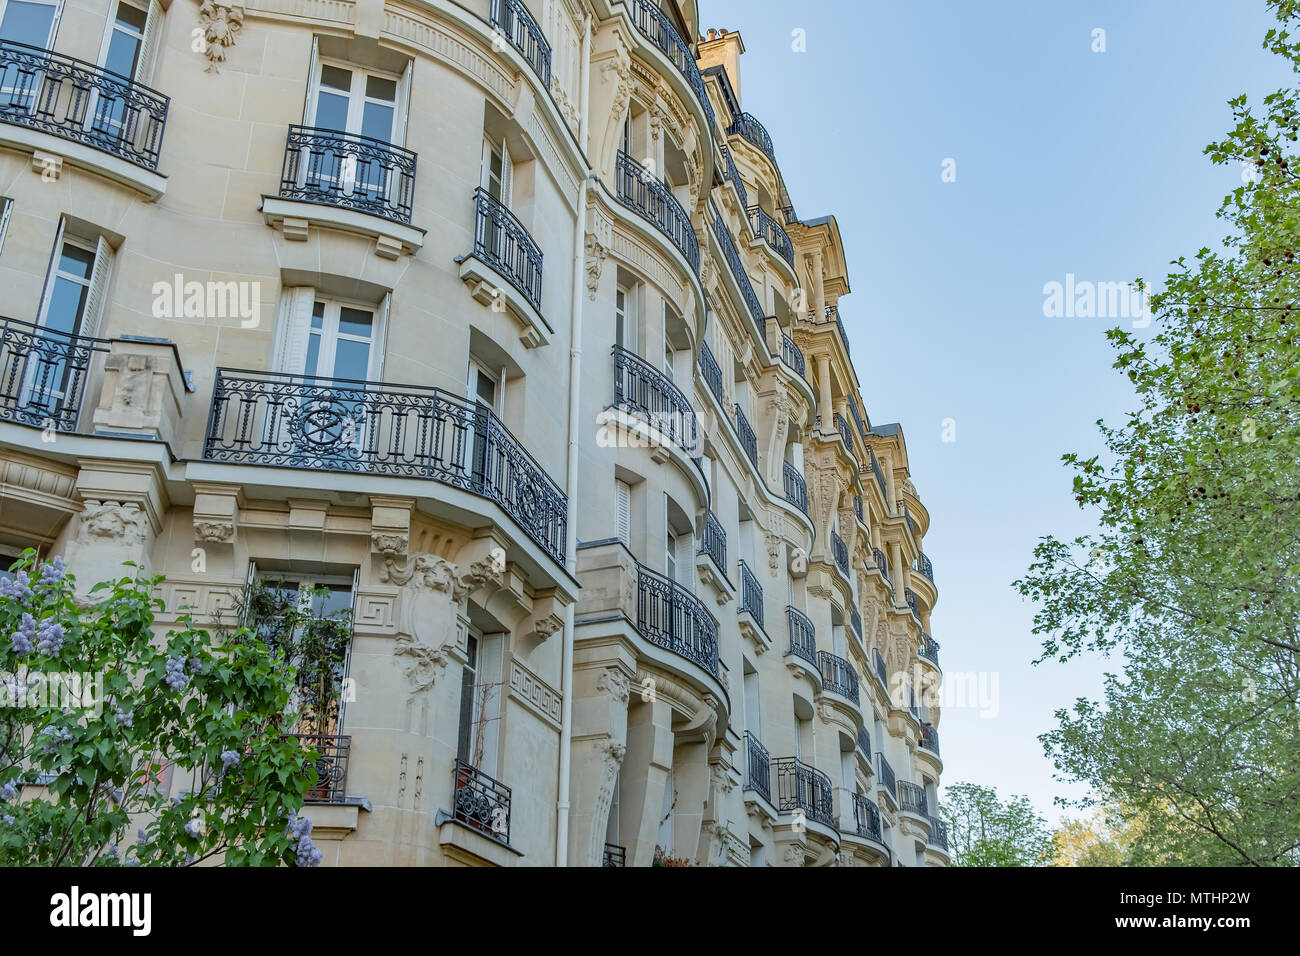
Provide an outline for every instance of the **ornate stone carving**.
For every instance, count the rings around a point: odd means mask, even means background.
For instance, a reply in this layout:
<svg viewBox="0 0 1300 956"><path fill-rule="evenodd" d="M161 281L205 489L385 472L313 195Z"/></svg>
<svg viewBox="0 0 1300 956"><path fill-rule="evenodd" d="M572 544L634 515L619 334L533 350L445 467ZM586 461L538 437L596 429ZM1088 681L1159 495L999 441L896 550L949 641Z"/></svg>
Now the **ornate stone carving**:
<svg viewBox="0 0 1300 956"><path fill-rule="evenodd" d="M781 545L781 538L777 535L769 533L765 533L764 538L769 560L769 568L773 571L777 571Z"/></svg>
<svg viewBox="0 0 1300 956"><path fill-rule="evenodd" d="M586 285L590 301L595 301L604 262L608 255L608 249L591 233L587 233L584 241L585 257Z"/></svg>
<svg viewBox="0 0 1300 956"><path fill-rule="evenodd" d="M710 764L711 781L715 791L724 795L731 793L735 787L735 782L731 777L728 766L718 763Z"/></svg>
<svg viewBox="0 0 1300 956"><path fill-rule="evenodd" d="M806 852L804 846L797 844L788 844L784 850L783 859L787 865L794 865L803 866L805 862L805 858Z"/></svg>
<svg viewBox="0 0 1300 956"><path fill-rule="evenodd" d="M608 825L608 817L611 805L614 786L622 762L626 753L626 746L610 737L597 748L597 756L604 758L592 816L592 826L589 837L589 851L588 866L600 866L603 858L604 838Z"/></svg>
<svg viewBox="0 0 1300 956"><path fill-rule="evenodd" d="M405 554L409 546L409 536L404 534L372 533L371 537L372 551L380 554L397 555Z"/></svg>
<svg viewBox="0 0 1300 956"><path fill-rule="evenodd" d="M133 502L99 501L87 500L84 505L76 539L81 544L95 544L118 543L128 546L138 545L145 540L145 517L138 504Z"/></svg>
<svg viewBox="0 0 1300 956"><path fill-rule="evenodd" d="M611 667L605 669L598 678L596 686L597 690L607 695L617 702L625 703L629 700L630 686L627 676L619 669Z"/></svg>
<svg viewBox="0 0 1300 956"><path fill-rule="evenodd" d="M217 543L229 543L233 540L235 531L233 522L206 520L195 520L194 525L195 540Z"/></svg>
<svg viewBox="0 0 1300 956"><path fill-rule="evenodd" d="M512 658L510 665L510 695L528 706L551 723L558 730L561 722L562 701L560 693L551 687L518 660Z"/></svg>
<svg viewBox="0 0 1300 956"><path fill-rule="evenodd" d="M200 7L199 15L204 34L203 52L208 60L205 72L220 73L220 64L225 61L227 48L233 46L238 35L242 29L244 10L242 5L204 0Z"/></svg>

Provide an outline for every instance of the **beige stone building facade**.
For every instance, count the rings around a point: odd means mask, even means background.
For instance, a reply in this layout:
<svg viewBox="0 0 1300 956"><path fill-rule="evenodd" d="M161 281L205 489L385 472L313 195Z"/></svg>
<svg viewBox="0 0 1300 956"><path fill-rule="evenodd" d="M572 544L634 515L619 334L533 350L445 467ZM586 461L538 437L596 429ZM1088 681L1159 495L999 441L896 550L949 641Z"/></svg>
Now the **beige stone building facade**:
<svg viewBox="0 0 1300 956"><path fill-rule="evenodd" d="M872 423L861 392L881 349L855 370L838 306L851 287L836 219L798 217L767 131L741 104L741 36L701 30L695 2L637 0L0 0L0 559L29 547L64 556L83 586L119 573L126 559L164 577L162 627L188 608L202 621L230 614L252 581L318 588L353 621L339 713L306 737L322 772L309 812L327 865L651 865L660 857L706 865L944 865L949 857L937 809L939 712L920 693L939 679L927 513L912 482L902 428Z"/></svg>

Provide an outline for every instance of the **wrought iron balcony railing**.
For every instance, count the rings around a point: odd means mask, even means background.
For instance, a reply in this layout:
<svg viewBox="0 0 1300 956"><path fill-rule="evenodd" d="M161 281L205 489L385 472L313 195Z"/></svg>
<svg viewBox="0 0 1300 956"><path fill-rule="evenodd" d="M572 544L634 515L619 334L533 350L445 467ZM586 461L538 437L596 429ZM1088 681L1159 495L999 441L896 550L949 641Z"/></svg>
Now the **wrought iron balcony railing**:
<svg viewBox="0 0 1300 956"><path fill-rule="evenodd" d="M853 418L858 428L860 434L865 437L867 430L865 424L853 395L849 395L847 403Z"/></svg>
<svg viewBox="0 0 1300 956"><path fill-rule="evenodd" d="M756 470L759 469L757 436L743 412L739 404L734 405L737 431L742 448Z"/></svg>
<svg viewBox="0 0 1300 956"><path fill-rule="evenodd" d="M726 531L712 511L706 512L704 528L701 537L700 553L708 555L718 569L727 577L727 540Z"/></svg>
<svg viewBox="0 0 1300 956"><path fill-rule="evenodd" d="M836 566L845 577L849 577L849 559L847 546L838 533L832 530L831 535L831 548L834 561Z"/></svg>
<svg viewBox="0 0 1300 956"><path fill-rule="evenodd" d="M822 678L823 689L837 694L859 705L859 680L856 671L848 661L826 651L817 651L817 662Z"/></svg>
<svg viewBox="0 0 1300 956"><path fill-rule="evenodd" d="M782 331L781 344L781 361L798 374L801 378L805 377L806 364L802 352L790 336Z"/></svg>
<svg viewBox="0 0 1300 956"><path fill-rule="evenodd" d="M637 630L645 639L701 667L715 678L719 677L718 625L690 590L670 579L638 564Z"/></svg>
<svg viewBox="0 0 1300 956"><path fill-rule="evenodd" d="M865 521L864 514L864 503L861 495L854 495L854 508L856 516L859 521Z"/></svg>
<svg viewBox="0 0 1300 956"><path fill-rule="evenodd" d="M936 729L927 723L923 723L921 727L921 735L920 744L922 748L939 756L939 736Z"/></svg>
<svg viewBox="0 0 1300 956"><path fill-rule="evenodd" d="M834 423L841 438L846 448L850 454L856 456L856 453L852 430L848 422L839 412L834 412Z"/></svg>
<svg viewBox="0 0 1300 956"><path fill-rule="evenodd" d="M933 564L930 558L921 551L918 555L912 566L914 570L922 575L933 583L934 579L933 574Z"/></svg>
<svg viewBox="0 0 1300 956"><path fill-rule="evenodd" d="M868 452L870 463L870 467L873 472L878 484L883 501L888 502L887 486L882 472L879 466L877 458L872 450L868 447Z"/></svg>
<svg viewBox="0 0 1300 956"><path fill-rule="evenodd" d="M793 464L786 461L783 465L783 477L784 493L786 500L793 504L806 514L808 509L806 484L803 476Z"/></svg>
<svg viewBox="0 0 1300 956"><path fill-rule="evenodd" d="M787 653L796 655L804 660L814 667L818 667L815 634L815 628L811 620L801 612L792 606L787 606L787 615L790 637L790 647Z"/></svg>
<svg viewBox="0 0 1300 956"><path fill-rule="evenodd" d="M490 11L490 25L502 33L530 64L545 87L549 90L551 79L551 47L539 25L521 0L491 0Z"/></svg>
<svg viewBox="0 0 1300 956"><path fill-rule="evenodd" d="M860 613L854 608L850 613L850 619L851 625L857 637L861 640L863 636L863 625Z"/></svg>
<svg viewBox="0 0 1300 956"><path fill-rule="evenodd" d="M618 151L616 167L617 198L652 224L671 241L687 260L693 270L699 273L700 255L697 238L689 217L679 202L662 182L624 152Z"/></svg>
<svg viewBox="0 0 1300 956"><path fill-rule="evenodd" d="M462 823L508 845L510 840L511 806L511 789L464 761L457 760L454 773L453 818Z"/></svg>
<svg viewBox="0 0 1300 956"><path fill-rule="evenodd" d="M0 316L0 420L11 421L45 429L70 432L76 429L93 353L109 351L107 340L69 334Z"/></svg>
<svg viewBox="0 0 1300 956"><path fill-rule="evenodd" d="M760 627L764 626L764 595L762 586L747 564L743 560L739 562L741 585L741 598L739 610L750 613Z"/></svg>
<svg viewBox="0 0 1300 956"><path fill-rule="evenodd" d="M837 306L834 309L834 317L840 338L844 346L846 356L850 353L849 339L839 314Z"/></svg>
<svg viewBox="0 0 1300 956"><path fill-rule="evenodd" d="M699 364L701 375L711 391L720 403L725 405L723 374L707 343L702 343L699 358Z"/></svg>
<svg viewBox="0 0 1300 956"><path fill-rule="evenodd" d="M94 64L8 39L0 41L0 120L85 145L151 171L156 171L169 107L169 98L150 88Z"/></svg>
<svg viewBox="0 0 1300 956"><path fill-rule="evenodd" d="M879 843L883 842L880 814L877 805L869 798L864 795L853 793L854 827L857 834L873 840Z"/></svg>
<svg viewBox="0 0 1300 956"><path fill-rule="evenodd" d="M794 757L775 759L777 786L777 808L782 814L801 810L807 819L837 830L833 804L833 789L830 779L824 773Z"/></svg>
<svg viewBox="0 0 1300 956"><path fill-rule="evenodd" d="M567 497L488 407L437 388L255 371L217 369L203 453L203 460L435 480L495 502L554 560L563 563L567 521Z"/></svg>
<svg viewBox="0 0 1300 956"><path fill-rule="evenodd" d="M631 10L636 27L647 39L671 60L697 97L704 111L710 130L715 126L716 120L712 105L705 89L704 82L691 49L666 16L652 0L631 0Z"/></svg>
<svg viewBox="0 0 1300 956"><path fill-rule="evenodd" d="M882 752L877 752L880 785L888 794L895 795L897 791L897 783L894 771Z"/></svg>
<svg viewBox="0 0 1300 956"><path fill-rule="evenodd" d="M928 634L923 634L922 642L918 650L918 655L932 662L936 667L939 666L939 643Z"/></svg>
<svg viewBox="0 0 1300 956"><path fill-rule="evenodd" d="M614 345L614 402L616 406L638 416L675 442L689 454L695 454L699 446L700 438L697 419L688 398L667 376L635 354Z"/></svg>
<svg viewBox="0 0 1300 956"><path fill-rule="evenodd" d="M926 792L924 788L909 781L897 781L897 794L900 807L903 811L915 813L924 817L929 817Z"/></svg>
<svg viewBox="0 0 1300 956"><path fill-rule="evenodd" d="M747 194L742 178L735 164L730 147L724 144L721 148L726 164L726 177L733 182L740 197L743 206L748 207Z"/></svg>
<svg viewBox="0 0 1300 956"><path fill-rule="evenodd" d="M474 254L493 267L540 313L543 270L543 254L527 230L508 208L482 187L475 190L476 220Z"/></svg>
<svg viewBox="0 0 1300 956"><path fill-rule="evenodd" d="M772 139L763 125L751 114L747 112L742 112L735 117L731 126L727 131L728 135L739 135L763 152L775 166L776 162Z"/></svg>
<svg viewBox="0 0 1300 956"><path fill-rule="evenodd" d="M856 741L858 750L866 760L870 763L872 758L872 751L869 731L865 727L858 731Z"/></svg>
<svg viewBox="0 0 1300 956"><path fill-rule="evenodd" d="M892 589L893 583L889 570L888 561L883 551L878 548L873 548L873 558L878 569Z"/></svg>
<svg viewBox="0 0 1300 956"><path fill-rule="evenodd" d="M919 619L919 603L916 594L909 588L905 588L905 601L911 612L915 616Z"/></svg>
<svg viewBox="0 0 1300 956"><path fill-rule="evenodd" d="M294 125L288 127L279 193L280 197L349 209L408 224L411 220L417 157L415 153L378 139L362 135Z"/></svg>
<svg viewBox="0 0 1300 956"><path fill-rule="evenodd" d="M793 268L794 264L794 253L792 241L784 228L758 205L747 208L748 218L755 234L763 237L770 247Z"/></svg>
<svg viewBox="0 0 1300 956"><path fill-rule="evenodd" d="M902 504L904 518L910 534L914 537L916 532L915 527L915 523L910 514L910 510L905 500Z"/></svg>
<svg viewBox="0 0 1300 956"><path fill-rule="evenodd" d="M945 822L938 816L930 815L928 818L930 825L930 831L928 842L930 845L938 847L947 852L949 848L947 826Z"/></svg>
<svg viewBox="0 0 1300 956"><path fill-rule="evenodd" d="M305 761L303 769L314 768L317 776L316 783L310 786L304 798L307 803L339 804L345 800L347 775L351 736L345 735L294 734L287 737L299 741L303 749L316 752L316 758Z"/></svg>
<svg viewBox="0 0 1300 956"><path fill-rule="evenodd" d="M754 790L770 803L772 802L770 757L768 751L752 733L745 731L747 759L745 789Z"/></svg>
<svg viewBox="0 0 1300 956"><path fill-rule="evenodd" d="M626 868L626 848L622 846L614 844L606 843L604 846L602 867Z"/></svg>
<svg viewBox="0 0 1300 956"><path fill-rule="evenodd" d="M882 686L887 690L889 685L886 663L878 648L872 648L874 671Z"/></svg>
<svg viewBox="0 0 1300 956"><path fill-rule="evenodd" d="M743 299L761 337L764 333L766 317L738 252L722 217L715 207L712 227L716 238L733 278L740 290Z"/></svg>

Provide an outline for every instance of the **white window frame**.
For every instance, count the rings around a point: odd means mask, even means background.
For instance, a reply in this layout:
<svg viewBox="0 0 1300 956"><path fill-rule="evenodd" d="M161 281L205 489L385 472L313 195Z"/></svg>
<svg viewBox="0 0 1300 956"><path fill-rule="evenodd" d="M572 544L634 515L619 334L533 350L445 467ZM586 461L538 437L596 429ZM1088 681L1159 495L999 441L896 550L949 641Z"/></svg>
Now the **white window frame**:
<svg viewBox="0 0 1300 956"><path fill-rule="evenodd" d="M308 327L308 342L313 335L319 338L316 370L304 369L303 374L308 377L333 378L333 366L337 356L337 349L339 341L365 342L368 347L366 381L371 381L371 374L376 364L375 360L377 327L379 316L377 307L370 305L363 305L325 297L316 297L313 303L313 319L316 305L323 306L322 325L320 331ZM343 308L351 308L369 313L371 317L371 335L367 338L351 333L340 332L341 312ZM325 374L319 370L322 365L331 371Z"/></svg>
<svg viewBox="0 0 1300 956"><path fill-rule="evenodd" d="M621 347L628 353L639 355L639 331L637 317L637 285L624 286L620 284L616 287L615 308L615 327L616 345L621 339ZM622 296L623 304L621 309L618 304L619 296Z"/></svg>
<svg viewBox="0 0 1300 956"><path fill-rule="evenodd" d="M52 49L56 37L64 6L64 0L24 0L28 3L54 7L54 15L52 19L48 38L44 49ZM0 24L2 24L8 7L9 0L0 0Z"/></svg>
<svg viewBox="0 0 1300 956"><path fill-rule="evenodd" d="M509 210L512 206L513 170L513 161L510 156L508 145L503 139L498 145L486 132L483 141L483 150L481 160L480 185L489 195L493 195L492 185L495 179L497 187L497 200ZM500 159L501 171L499 178L491 172L491 161L494 156Z"/></svg>
<svg viewBox="0 0 1300 956"><path fill-rule="evenodd" d="M393 123L387 143L400 147L404 141L404 94L409 93L409 68L400 74L369 68L346 60L313 57L304 125L314 127L324 68L332 67L348 71L351 76L351 89L347 91L348 111L343 132L354 135L363 135L361 130L365 106L370 101L393 107ZM394 100L390 101L370 97L366 92L366 81L371 76L395 82ZM342 91L332 87L327 90L336 95L344 95Z"/></svg>

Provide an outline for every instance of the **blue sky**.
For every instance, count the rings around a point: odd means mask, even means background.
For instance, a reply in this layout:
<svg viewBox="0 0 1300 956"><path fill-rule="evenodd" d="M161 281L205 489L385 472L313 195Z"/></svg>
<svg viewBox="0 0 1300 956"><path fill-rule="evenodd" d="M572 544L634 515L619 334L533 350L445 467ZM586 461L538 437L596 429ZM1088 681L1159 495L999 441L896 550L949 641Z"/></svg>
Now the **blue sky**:
<svg viewBox="0 0 1300 956"><path fill-rule="evenodd" d="M990 720L974 709L946 710L940 726L945 784L968 780L1027 795L1053 824L1060 816L1052 798L1082 792L1057 781L1036 737L1054 725L1053 711L1099 691L1102 671L1120 666L1095 659L1031 666L1040 645L1031 632L1033 610L1009 586L1025 570L1039 535L1073 536L1091 528L1073 500L1061 453L1101 451L1096 419L1118 423L1134 402L1127 381L1114 371L1104 329L1123 320L1044 317L1043 286L1067 279L1113 282L1163 278L1171 259L1217 243L1226 231L1214 215L1223 196L1241 182L1241 170L1211 166L1201 150L1232 126L1226 100L1242 92L1259 95L1287 84L1291 75L1259 45L1272 21L1262 0L934 0L919 3L875 0L702 0L702 26L740 30L747 49L740 68L743 106L767 126L799 216L836 215L846 248L853 292L840 303L872 423L902 422L918 490L932 513L927 543L940 595L932 622L945 672L997 672L1000 713ZM955 420L956 442L941 441L944 418ZM956 160L956 182L942 182L943 162ZM806 53L791 50L795 29L805 31ZM1093 53L1095 28L1105 29L1106 51Z"/></svg>

